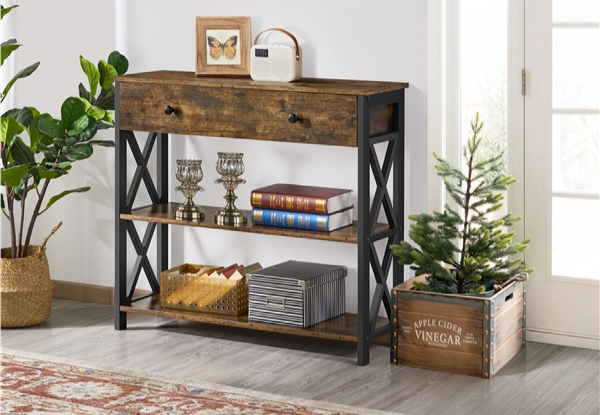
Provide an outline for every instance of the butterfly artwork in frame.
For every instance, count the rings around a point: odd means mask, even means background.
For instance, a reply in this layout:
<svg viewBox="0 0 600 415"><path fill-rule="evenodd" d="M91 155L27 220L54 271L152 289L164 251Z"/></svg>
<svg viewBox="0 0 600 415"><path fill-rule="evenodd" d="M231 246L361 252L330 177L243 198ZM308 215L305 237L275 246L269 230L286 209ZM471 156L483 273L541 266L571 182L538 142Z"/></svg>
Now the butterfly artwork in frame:
<svg viewBox="0 0 600 415"><path fill-rule="evenodd" d="M196 17L196 76L234 75L245 76L250 76L250 61L251 39L250 17Z"/></svg>
<svg viewBox="0 0 600 415"><path fill-rule="evenodd" d="M228 34L218 36L216 32L228 32L230 31L223 31L207 30L207 39L208 45L207 64L222 65L234 65L240 63L240 56L237 52L237 40L239 36L238 34L232 35L227 38ZM234 30L230 32L239 32L240 31ZM216 36L211 36L212 33Z"/></svg>

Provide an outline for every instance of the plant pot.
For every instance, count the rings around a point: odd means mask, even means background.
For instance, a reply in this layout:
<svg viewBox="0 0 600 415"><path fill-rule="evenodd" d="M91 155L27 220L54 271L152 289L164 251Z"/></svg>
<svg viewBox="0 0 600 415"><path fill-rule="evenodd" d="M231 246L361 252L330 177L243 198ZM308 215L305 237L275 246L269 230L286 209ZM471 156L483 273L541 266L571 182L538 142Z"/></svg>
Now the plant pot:
<svg viewBox="0 0 600 415"><path fill-rule="evenodd" d="M11 259L11 248L5 248L1 250L1 262L2 268L0 272L1 302L1 324L2 328L31 326L41 324L51 315L51 302L54 284L50 278L48 262L45 251L41 246L30 246L28 256L15 259Z"/></svg>
<svg viewBox="0 0 600 415"><path fill-rule="evenodd" d="M54 283L50 278L49 266L46 254L46 244L49 237L60 227L62 221L39 246L30 246L26 257L12 259L11 248L2 248L1 253L0 288L1 328L25 327L38 325L44 322L51 314L51 305Z"/></svg>
<svg viewBox="0 0 600 415"><path fill-rule="evenodd" d="M394 313L392 321L392 342L391 359L392 363L416 367L490 378L515 355L525 344L526 279L515 280L489 298L464 295L452 295L413 290L413 281L426 282L425 275L408 280L392 289L392 305Z"/></svg>

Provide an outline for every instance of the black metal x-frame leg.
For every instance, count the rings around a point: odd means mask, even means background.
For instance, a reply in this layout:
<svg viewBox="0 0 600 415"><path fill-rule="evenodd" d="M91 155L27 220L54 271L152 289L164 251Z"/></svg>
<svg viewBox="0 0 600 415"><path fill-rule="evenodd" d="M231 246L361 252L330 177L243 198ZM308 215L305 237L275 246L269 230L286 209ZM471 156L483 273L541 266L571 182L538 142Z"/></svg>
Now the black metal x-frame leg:
<svg viewBox="0 0 600 415"><path fill-rule="evenodd" d="M115 210L116 214L115 221L116 225L115 242L115 329L122 330L127 328L126 313L120 310L121 306L151 295L158 294L160 289L158 280L148 257L148 251L153 237L156 232L157 258L157 268L158 272L165 270L168 264L168 251L167 224L149 223L141 240L133 222L121 219L120 214L131 212L142 181L153 204L159 204L168 202L168 133L149 133L143 152L140 149L135 135L132 131L120 130L118 110L115 122L116 172L115 184L116 188ZM142 269L149 283L153 293L137 298L133 298ZM128 236L137 254L136 260L129 278L127 276L127 240ZM127 185L127 150L129 146L137 165L129 188ZM148 164L154 149L157 157L156 186L148 168ZM115 105L119 107L119 87L117 82L116 100Z"/></svg>
<svg viewBox="0 0 600 415"><path fill-rule="evenodd" d="M387 285L388 277L391 268L393 276L393 286L397 285L403 281L403 269L398 262L394 260L389 245L399 243L403 237L404 197L404 90L358 98L358 195L358 216L359 222L358 241L358 365L365 365L369 363L369 347L372 340L391 331L392 309L390 292ZM391 132L371 137L370 132L370 117L372 107L392 105L394 113ZM379 161L374 145L378 143L388 143L382 165ZM389 227L376 232L376 226L382 207ZM387 240L385 253L381 262L374 243L383 239ZM388 317L388 323L380 326L376 325L382 302ZM372 204L370 198L371 171L376 187ZM370 293L371 270L375 281L375 287L372 299ZM392 177L392 196L386 186Z"/></svg>

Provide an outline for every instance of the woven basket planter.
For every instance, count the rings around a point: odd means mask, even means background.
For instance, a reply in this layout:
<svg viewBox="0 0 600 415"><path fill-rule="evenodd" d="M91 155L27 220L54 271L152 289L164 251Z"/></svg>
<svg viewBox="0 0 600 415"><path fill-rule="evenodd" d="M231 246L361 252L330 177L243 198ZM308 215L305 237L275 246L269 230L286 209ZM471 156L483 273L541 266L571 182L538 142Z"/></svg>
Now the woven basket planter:
<svg viewBox="0 0 600 415"><path fill-rule="evenodd" d="M48 239L58 228L60 223L40 246L30 246L26 257L11 259L11 248L5 248L1 250L0 286L1 290L0 302L1 314L1 327L5 328L18 327L24 327L38 325L45 321L51 314L51 305L54 283L50 278L49 266L46 254L46 243Z"/></svg>

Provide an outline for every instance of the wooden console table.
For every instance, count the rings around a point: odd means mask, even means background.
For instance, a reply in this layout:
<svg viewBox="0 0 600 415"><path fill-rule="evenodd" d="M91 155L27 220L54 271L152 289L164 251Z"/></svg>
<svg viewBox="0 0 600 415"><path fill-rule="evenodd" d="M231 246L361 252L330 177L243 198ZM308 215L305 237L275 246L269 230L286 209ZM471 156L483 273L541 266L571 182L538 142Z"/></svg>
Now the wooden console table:
<svg viewBox="0 0 600 415"><path fill-rule="evenodd" d="M116 76L116 122L115 329L122 330L127 328L127 313L137 313L298 335L358 342L358 365L368 364L370 341L389 333L393 314L387 279L391 273L394 287L403 281L403 271L388 249L380 260L374 245L376 241L385 240L387 245L400 243L403 236L404 210L404 90L409 84L402 83L304 78L292 83L256 82L248 78L197 77L191 72L158 71ZM157 275L169 268L167 228L171 224L215 228L232 231L279 235L357 244L358 314L346 314L305 329L248 321L247 316L236 317L161 309L157 296L160 289ZM213 221L215 208L205 207L206 219L201 222L176 221L168 199L169 177L174 173L167 171L169 134L208 136L358 147L358 219L352 226L332 232L321 232L248 225L241 227L216 225ZM138 298L133 297L142 269L152 289L152 293ZM142 181L152 201L152 206L133 207ZM138 254L131 275L127 275L127 237ZM132 180L128 183L127 165L128 147L137 164ZM148 258L148 249L156 232L157 264L153 267ZM157 152L157 170L152 175L147 165L154 148ZM384 159L378 160L374 147L378 143L387 143ZM140 148L134 132L148 132L144 149ZM138 234L133 221L148 222L143 238ZM371 171L376 185L374 197L370 198ZM377 317L382 302L388 318ZM377 223L382 207L386 223ZM370 295L371 278L375 283L374 295ZM386 186L391 177L392 189L391 195Z"/></svg>

